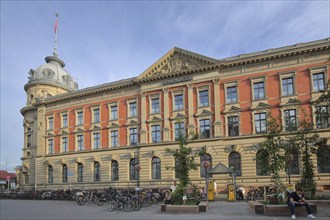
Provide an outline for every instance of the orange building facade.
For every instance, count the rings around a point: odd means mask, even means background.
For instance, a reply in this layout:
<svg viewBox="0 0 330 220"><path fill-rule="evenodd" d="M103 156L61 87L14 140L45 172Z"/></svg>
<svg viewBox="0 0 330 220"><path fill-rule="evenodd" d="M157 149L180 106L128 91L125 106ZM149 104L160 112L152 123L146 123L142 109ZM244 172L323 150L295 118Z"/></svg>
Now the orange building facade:
<svg viewBox="0 0 330 220"><path fill-rule="evenodd" d="M41 189L80 188L103 188L110 185L116 187L133 187L139 185L146 188L157 188L170 187L172 180L177 179L175 171L166 167L175 167L174 158L166 152L166 148L175 149L179 147L177 136L179 131L183 132L187 139L187 146L192 148L195 154L203 148L207 154L195 160L201 163L206 160L214 167L220 162L235 170L237 177L237 184L241 186L266 186L272 184L271 176L260 173L256 159L256 155L260 149L259 143L263 141L266 127L267 114L278 117L283 127L283 136L294 132L290 126L299 123L299 119L305 118L313 122L315 132L322 137L329 138L330 118L317 118L315 114L316 109L329 112L329 103L321 103L317 106L310 105L312 101L316 100L328 86L330 57L330 38L321 40L284 47L218 60L177 48L172 49L137 77L104 84L79 90L76 84L64 69L64 62L56 56L46 57L46 64L30 72L29 82L24 86L27 93L27 105L20 110L24 118L24 141L21 176L22 187ZM318 148L312 158L314 164L317 187L322 190L330 187L329 165L324 163L324 154L318 153ZM292 182L300 181L302 171L301 155L295 154L291 164L291 176ZM201 186L205 183L205 171L201 164L198 170L189 172L192 182ZM211 177L217 181L218 189L225 188L232 180L228 175L216 174ZM283 170L281 177L284 183L288 183L288 174Z"/></svg>

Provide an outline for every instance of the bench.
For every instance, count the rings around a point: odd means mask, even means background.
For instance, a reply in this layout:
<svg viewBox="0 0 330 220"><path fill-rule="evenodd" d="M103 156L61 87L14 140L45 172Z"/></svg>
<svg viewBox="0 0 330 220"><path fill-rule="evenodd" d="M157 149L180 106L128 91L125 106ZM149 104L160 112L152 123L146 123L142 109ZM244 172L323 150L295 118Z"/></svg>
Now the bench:
<svg viewBox="0 0 330 220"><path fill-rule="evenodd" d="M198 206L196 205L167 205L165 209L166 211L166 212L178 214L182 213L186 214L191 213L189 214L194 214L198 213L199 209L198 211Z"/></svg>
<svg viewBox="0 0 330 220"><path fill-rule="evenodd" d="M284 204L282 205L265 205L264 210L264 214L268 216L289 216L291 215L290 208L288 205ZM307 216L306 208L303 206L301 207L296 207L295 211L296 216ZM311 207L313 214L317 214L317 205L312 203L309 203Z"/></svg>
<svg viewBox="0 0 330 220"><path fill-rule="evenodd" d="M208 202L206 201L201 201L198 205L198 211L201 212L207 212L208 206Z"/></svg>
<svg viewBox="0 0 330 220"><path fill-rule="evenodd" d="M264 204L260 203L262 202L256 201L249 201L249 206L254 214L264 214Z"/></svg>

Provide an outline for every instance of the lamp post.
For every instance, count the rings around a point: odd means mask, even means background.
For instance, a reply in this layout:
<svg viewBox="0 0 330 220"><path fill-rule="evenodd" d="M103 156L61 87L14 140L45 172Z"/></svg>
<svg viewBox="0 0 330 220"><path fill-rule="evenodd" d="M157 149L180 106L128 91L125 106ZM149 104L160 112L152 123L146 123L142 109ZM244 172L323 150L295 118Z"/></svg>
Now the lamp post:
<svg viewBox="0 0 330 220"><path fill-rule="evenodd" d="M236 171L234 166L229 167L233 170L233 174L234 184L234 191L235 203L236 201Z"/></svg>
<svg viewBox="0 0 330 220"><path fill-rule="evenodd" d="M205 182L206 180L205 184L206 182L206 188L205 186L206 190L206 197L208 202L208 175L207 170L210 165L211 164L207 161L204 161L203 164L203 166L205 170Z"/></svg>

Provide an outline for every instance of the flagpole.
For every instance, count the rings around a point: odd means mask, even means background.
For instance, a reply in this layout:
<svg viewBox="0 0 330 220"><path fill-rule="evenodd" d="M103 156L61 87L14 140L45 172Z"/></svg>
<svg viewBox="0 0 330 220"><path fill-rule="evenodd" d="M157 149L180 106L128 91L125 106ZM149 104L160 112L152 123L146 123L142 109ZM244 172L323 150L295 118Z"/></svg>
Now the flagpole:
<svg viewBox="0 0 330 220"><path fill-rule="evenodd" d="M54 15L56 16L55 29L55 43L53 55L56 57L58 56L58 50L57 52L58 42L58 34L57 30L58 24L58 20L59 14L57 13Z"/></svg>

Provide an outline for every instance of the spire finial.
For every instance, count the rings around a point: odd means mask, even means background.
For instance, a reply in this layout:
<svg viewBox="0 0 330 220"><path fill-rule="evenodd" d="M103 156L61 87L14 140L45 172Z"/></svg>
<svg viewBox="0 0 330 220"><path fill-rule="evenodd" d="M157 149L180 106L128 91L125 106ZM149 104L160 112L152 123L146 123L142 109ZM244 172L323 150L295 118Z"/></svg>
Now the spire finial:
<svg viewBox="0 0 330 220"><path fill-rule="evenodd" d="M55 29L54 27L55 33L55 43L53 55L56 57L58 56L57 48L58 40L58 34L57 30L58 26L58 20L59 14L57 13L55 13L56 18L55 25Z"/></svg>

